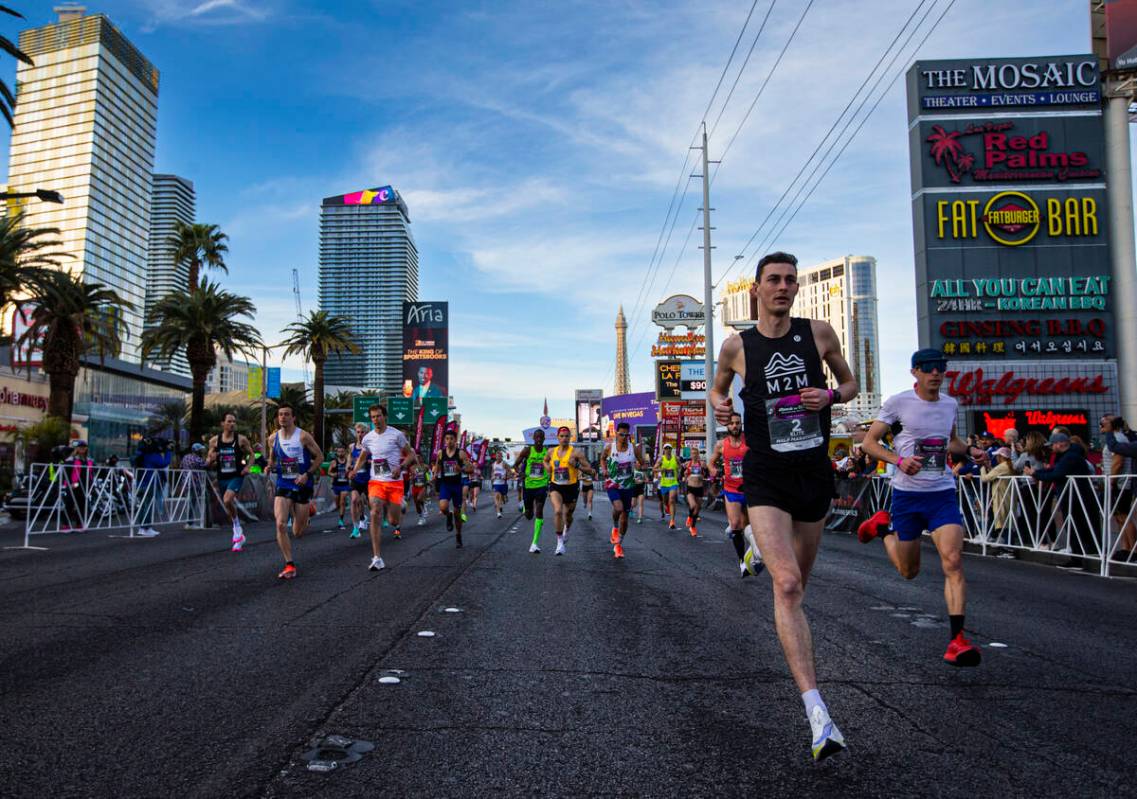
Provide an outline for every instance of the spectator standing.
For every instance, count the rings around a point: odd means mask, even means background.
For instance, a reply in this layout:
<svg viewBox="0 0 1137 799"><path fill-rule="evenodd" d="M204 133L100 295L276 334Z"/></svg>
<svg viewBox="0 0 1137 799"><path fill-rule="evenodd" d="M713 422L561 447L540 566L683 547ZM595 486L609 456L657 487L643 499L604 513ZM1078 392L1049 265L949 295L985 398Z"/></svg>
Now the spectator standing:
<svg viewBox="0 0 1137 799"><path fill-rule="evenodd" d="M1001 544L1009 543L1007 539L1007 529L1011 511L1011 480L1007 479L1015 476L1012 460L1013 456L1010 448L1005 446L995 450L995 465L989 468L985 466L981 469L980 481L990 485L991 508L993 516L994 536L996 543Z"/></svg>
<svg viewBox="0 0 1137 799"><path fill-rule="evenodd" d="M1013 467L1016 474L1023 474L1028 466L1034 470L1046 468L1050 462L1050 458L1046 450L1046 439L1042 434L1036 431L1029 431L1022 441L1022 451L1014 460Z"/></svg>
<svg viewBox="0 0 1137 799"><path fill-rule="evenodd" d="M1047 469L1031 470L1027 473L1039 482L1052 484L1058 497L1071 478L1075 478L1072 490L1075 494L1076 501L1072 503L1072 524L1075 539L1080 549L1080 553L1091 558L1096 551L1095 531L1099 526L1097 498L1091 481L1076 478L1092 475L1092 469L1086 458L1085 448L1080 444L1072 441L1070 436L1063 432L1054 432L1048 442L1055 456L1054 467ZM1082 562L1082 569L1095 570L1085 558Z"/></svg>
<svg viewBox="0 0 1137 799"><path fill-rule="evenodd" d="M206 450L205 445L199 442L193 444L190 451L181 458L180 467L181 471L201 473L195 476L191 474L186 476L187 493L190 511L187 518L196 526L204 526L204 498L205 478L204 473L207 467L205 456Z"/></svg>
<svg viewBox="0 0 1137 799"><path fill-rule="evenodd" d="M1134 459L1137 455L1137 445L1134 441L1135 436L1121 416L1107 416L1102 418L1100 425L1104 443L1103 452L1108 458L1103 464L1103 472L1112 476L1114 497L1112 512L1121 532L1113 557L1117 559L1126 560L1130 558L1137 543L1137 527L1130 515L1134 497L1130 475L1134 473Z"/></svg>
<svg viewBox="0 0 1137 799"><path fill-rule="evenodd" d="M138 534L144 537L153 537L160 534L153 526L159 513L166 484L166 472L172 460L172 449L169 443L163 439L146 436L141 441L133 460L133 465L139 470L136 474L136 483L138 494L142 499L138 520L141 524Z"/></svg>
<svg viewBox="0 0 1137 799"><path fill-rule="evenodd" d="M89 457L88 441L81 439L75 439L70 442L71 453L64 461L65 505L67 512L69 524L63 526L63 531L67 532L71 530L86 531L87 499L90 492L93 473L94 461Z"/></svg>

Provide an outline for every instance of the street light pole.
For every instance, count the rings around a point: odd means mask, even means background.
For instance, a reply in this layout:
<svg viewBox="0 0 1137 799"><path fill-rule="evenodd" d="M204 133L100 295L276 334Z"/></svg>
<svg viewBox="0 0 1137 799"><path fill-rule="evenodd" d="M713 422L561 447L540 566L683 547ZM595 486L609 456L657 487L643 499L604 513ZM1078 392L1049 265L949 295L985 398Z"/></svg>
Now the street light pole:
<svg viewBox="0 0 1137 799"><path fill-rule="evenodd" d="M49 202L59 204L63 204L64 200L61 192L50 190L38 189L32 192L8 192L0 193L0 200L31 198L37 198L44 202Z"/></svg>
<svg viewBox="0 0 1137 799"><path fill-rule="evenodd" d="M709 177L708 137L704 120L702 136L703 243L704 287L704 314L705 352L704 361L706 386L709 390L713 378L714 360L714 344L713 325L714 315L712 274ZM705 454L708 459L716 446L716 428L712 405L708 389L705 402L706 447Z"/></svg>

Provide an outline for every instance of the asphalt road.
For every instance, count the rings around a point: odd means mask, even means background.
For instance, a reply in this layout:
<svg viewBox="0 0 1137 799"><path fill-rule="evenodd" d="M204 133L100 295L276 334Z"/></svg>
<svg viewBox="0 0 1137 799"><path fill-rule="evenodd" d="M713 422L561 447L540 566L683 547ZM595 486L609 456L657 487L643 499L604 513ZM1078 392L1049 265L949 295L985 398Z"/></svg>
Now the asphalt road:
<svg viewBox="0 0 1137 799"><path fill-rule="evenodd" d="M501 521L483 507L467 527L465 548L457 551L438 517L383 545L387 571L370 574L366 540L350 541L322 518L295 549L301 576L288 584L275 579L281 561L267 524L253 530L245 553L229 553L227 532L169 532L154 540L122 540L102 534L36 537L48 552L0 552L0 768L3 796L425 796L550 795L730 796L734 795L1131 796L1137 770L1130 740L1137 709L1137 585L1026 563L966 556L971 636L984 647L981 668L956 671L940 661L947 638L939 565L930 557L920 578L906 583L888 565L879 544L862 546L846 536L827 536L807 597L823 694L851 750L818 766L809 757L809 726L774 635L769 577L739 580L720 515L712 514L696 540L652 521L632 528L623 562L611 559L602 500L595 521L578 520L565 557L554 557L551 532L540 556L526 553L531 530L513 510ZM299 756L329 732L372 741L376 750L330 774L311 774ZM397 686L378 683L391 669L403 671ZM0 532L4 545L20 542L11 530Z"/></svg>

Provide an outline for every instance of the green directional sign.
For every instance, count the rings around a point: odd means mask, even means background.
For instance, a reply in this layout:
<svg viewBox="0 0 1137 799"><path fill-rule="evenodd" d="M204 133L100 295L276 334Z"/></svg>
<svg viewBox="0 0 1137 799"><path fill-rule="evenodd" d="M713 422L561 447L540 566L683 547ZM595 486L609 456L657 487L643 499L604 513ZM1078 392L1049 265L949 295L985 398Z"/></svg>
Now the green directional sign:
<svg viewBox="0 0 1137 799"><path fill-rule="evenodd" d="M446 397L428 397L423 399L423 410L424 408L423 421L424 424L434 424L442 417L447 415L448 403Z"/></svg>
<svg viewBox="0 0 1137 799"><path fill-rule="evenodd" d="M368 412L369 407L380 402L379 396L368 395L366 396L357 396L353 398L353 424L361 422L370 425L370 420Z"/></svg>
<svg viewBox="0 0 1137 799"><path fill-rule="evenodd" d="M388 423L397 426L404 427L410 425L413 417L412 410L412 399L408 397L391 396L388 400Z"/></svg>

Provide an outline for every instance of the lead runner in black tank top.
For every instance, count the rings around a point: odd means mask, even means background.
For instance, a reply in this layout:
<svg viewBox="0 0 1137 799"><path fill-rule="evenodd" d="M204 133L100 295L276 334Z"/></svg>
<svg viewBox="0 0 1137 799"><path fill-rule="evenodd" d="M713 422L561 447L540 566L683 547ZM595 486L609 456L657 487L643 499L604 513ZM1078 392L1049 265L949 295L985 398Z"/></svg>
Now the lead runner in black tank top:
<svg viewBox="0 0 1137 799"><path fill-rule="evenodd" d="M817 761L843 750L846 745L818 692L810 630L802 605L805 586L816 555L834 486L827 451L832 403L849 401L858 393L856 382L840 350L839 340L829 324L789 316L798 291L797 259L791 255L778 252L761 258L750 294L758 303L758 325L742 334L731 336L723 343L709 397L718 423L726 425L735 409L729 395L735 374L743 378L744 431L749 449L743 464L743 489L754 547L771 573L777 630L787 662L801 694L811 732L811 754ZM828 386L821 363L826 363L838 382L837 388Z"/></svg>

